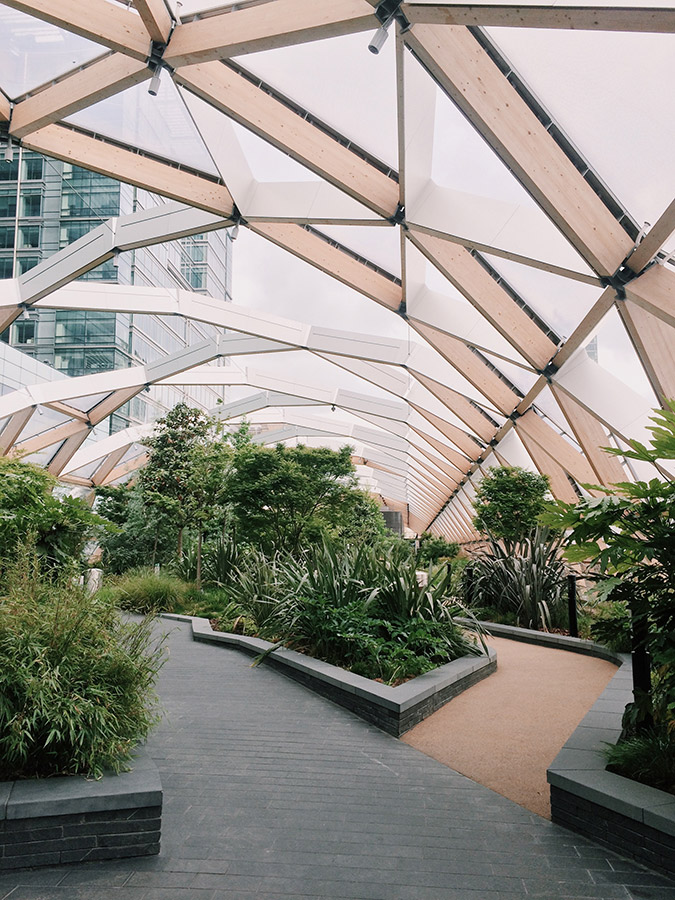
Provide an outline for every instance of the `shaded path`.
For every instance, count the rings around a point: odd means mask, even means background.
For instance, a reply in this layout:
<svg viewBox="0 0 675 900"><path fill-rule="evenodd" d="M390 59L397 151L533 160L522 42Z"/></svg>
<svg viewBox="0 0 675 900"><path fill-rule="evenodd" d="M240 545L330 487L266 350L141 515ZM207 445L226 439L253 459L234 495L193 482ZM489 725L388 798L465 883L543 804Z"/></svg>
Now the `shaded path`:
<svg viewBox="0 0 675 900"><path fill-rule="evenodd" d="M0 898L23 900L311 900L334 898L373 900L561 900L568 897L601 900L675 900L675 885L551 824L367 724L271 670L250 668L250 660L235 650L191 642L186 625L176 627L171 639L171 659L162 672L161 694L170 717L151 740L150 749L161 770L165 799L162 854L156 858L78 865L0 876Z"/></svg>
<svg viewBox="0 0 675 900"><path fill-rule="evenodd" d="M498 671L469 689L407 733L402 739L408 744L540 815L550 817L549 789L546 780L546 769L616 672L616 666L610 662L562 650L499 638L490 638L488 642L498 653Z"/></svg>

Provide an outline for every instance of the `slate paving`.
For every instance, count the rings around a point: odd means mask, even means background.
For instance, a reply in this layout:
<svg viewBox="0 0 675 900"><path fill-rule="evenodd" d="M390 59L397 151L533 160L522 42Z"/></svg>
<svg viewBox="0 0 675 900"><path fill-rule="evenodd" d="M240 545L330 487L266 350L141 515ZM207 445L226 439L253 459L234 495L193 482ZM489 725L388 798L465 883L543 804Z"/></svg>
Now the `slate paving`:
<svg viewBox="0 0 675 900"><path fill-rule="evenodd" d="M250 659L236 650L192 642L188 626L171 623L170 658L162 673L159 689L167 716L148 744L159 768L164 790L162 851L159 857L28 870L0 875L0 900L327 900L583 900L675 900L675 882L625 860L533 814L424 755L268 668L251 668Z"/></svg>

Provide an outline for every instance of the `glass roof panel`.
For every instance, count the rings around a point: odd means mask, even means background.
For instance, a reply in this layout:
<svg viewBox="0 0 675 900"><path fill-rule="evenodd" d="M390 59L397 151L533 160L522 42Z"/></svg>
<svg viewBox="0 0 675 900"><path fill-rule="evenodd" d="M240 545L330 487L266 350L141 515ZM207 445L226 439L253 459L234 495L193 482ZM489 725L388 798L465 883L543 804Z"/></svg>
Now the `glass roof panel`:
<svg viewBox="0 0 675 900"><path fill-rule="evenodd" d="M319 225L319 230L382 268L389 273L400 278L401 274L400 245L400 232L398 228L387 227L351 226L341 226Z"/></svg>
<svg viewBox="0 0 675 900"><path fill-rule="evenodd" d="M604 368L636 392L647 398L652 406L658 406L657 399L628 334L616 309L612 308L603 319L594 333L596 340L591 341L590 354Z"/></svg>
<svg viewBox="0 0 675 900"><path fill-rule="evenodd" d="M252 72L361 147L392 167L397 168L397 115L395 41L391 36L378 56L368 52L369 33L360 33L237 57L238 64Z"/></svg>
<svg viewBox="0 0 675 900"><path fill-rule="evenodd" d="M664 106L662 91L675 82L675 34L636 34L613 32L541 29L488 28L488 33L601 178L639 223L655 221L675 194L675 167L672 162L672 149L675 138L675 121ZM616 139L618 122L622 138Z"/></svg>
<svg viewBox="0 0 675 900"><path fill-rule="evenodd" d="M489 254L483 254L485 258L538 316L562 339L570 335L601 294L603 289L533 267Z"/></svg>
<svg viewBox="0 0 675 900"><path fill-rule="evenodd" d="M233 129L245 156L251 172L256 180L262 182L297 182L301 181L322 182L322 178L303 165L252 132L237 123L233 123Z"/></svg>
<svg viewBox="0 0 675 900"><path fill-rule="evenodd" d="M164 72L157 97L148 94L148 83L142 83L79 112L65 120L86 129L115 139L157 155L189 166L212 175L218 176L218 171L178 91L170 77Z"/></svg>
<svg viewBox="0 0 675 900"><path fill-rule="evenodd" d="M69 71L106 53L106 49L100 45L18 11L0 5L0 32L3 36L3 52L0 56L0 87L10 98L15 98Z"/></svg>

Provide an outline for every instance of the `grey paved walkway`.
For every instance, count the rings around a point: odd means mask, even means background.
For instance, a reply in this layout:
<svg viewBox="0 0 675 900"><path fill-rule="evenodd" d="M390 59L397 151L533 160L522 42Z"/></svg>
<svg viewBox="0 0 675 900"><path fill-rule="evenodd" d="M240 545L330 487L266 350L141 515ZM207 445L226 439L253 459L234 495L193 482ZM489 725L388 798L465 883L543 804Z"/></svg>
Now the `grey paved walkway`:
<svg viewBox="0 0 675 900"><path fill-rule="evenodd" d="M171 639L171 657L162 674L161 693L169 716L149 744L160 769L165 795L162 853L156 858L45 869L0 876L0 897L16 900L309 900L316 897L373 900L557 900L564 898L610 900L675 900L675 883L630 864L476 784L270 670L249 668L250 659L231 649L192 643L185 626L177 627Z"/></svg>

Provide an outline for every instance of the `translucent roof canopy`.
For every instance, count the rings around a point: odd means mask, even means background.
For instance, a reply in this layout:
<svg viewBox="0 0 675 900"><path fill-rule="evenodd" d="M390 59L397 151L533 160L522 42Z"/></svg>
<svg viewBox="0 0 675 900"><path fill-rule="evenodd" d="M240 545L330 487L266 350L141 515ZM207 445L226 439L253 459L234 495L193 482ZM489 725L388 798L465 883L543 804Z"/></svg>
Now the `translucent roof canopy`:
<svg viewBox="0 0 675 900"><path fill-rule="evenodd" d="M233 4L206 0L110 2L0 0L0 18L10 36L0 56L0 121L12 143L148 189L174 202L112 221L1 288L0 327L4 328L26 307L180 314L228 329L222 338L149 366L29 387L0 397L0 448L35 453L63 479L96 484L116 481L143 463L143 426L94 442L91 430L148 383L230 385L233 399L218 412L233 423L248 415L261 426L261 440L350 443L370 490L403 515L412 531L433 530L459 540L472 540L471 497L486 465L521 464L548 474L556 497L573 501L586 483L612 484L632 474L599 448L644 435L650 408L675 394L675 167L672 162L675 125L662 100L675 75L675 7L659 0L644 4L456 3L427 0L247 0ZM241 230L235 254L235 305L227 307L179 290L68 285L79 274L126 249L216 228ZM37 407L64 418L44 429L32 417ZM221 357L240 358L234 366L215 365Z"/></svg>

